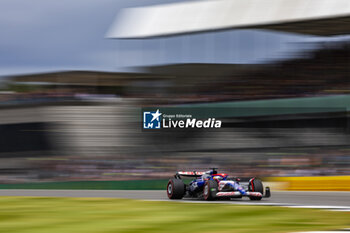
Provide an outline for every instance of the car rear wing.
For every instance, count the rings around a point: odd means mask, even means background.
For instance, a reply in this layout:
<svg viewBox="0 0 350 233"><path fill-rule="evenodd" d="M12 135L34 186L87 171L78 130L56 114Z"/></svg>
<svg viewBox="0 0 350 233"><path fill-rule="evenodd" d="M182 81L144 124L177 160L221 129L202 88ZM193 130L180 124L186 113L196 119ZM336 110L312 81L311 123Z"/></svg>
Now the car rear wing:
<svg viewBox="0 0 350 233"><path fill-rule="evenodd" d="M205 172L200 172L194 171L190 172L184 171L180 171L175 174L175 178L177 178L181 179L181 176L188 177L199 177L205 174Z"/></svg>

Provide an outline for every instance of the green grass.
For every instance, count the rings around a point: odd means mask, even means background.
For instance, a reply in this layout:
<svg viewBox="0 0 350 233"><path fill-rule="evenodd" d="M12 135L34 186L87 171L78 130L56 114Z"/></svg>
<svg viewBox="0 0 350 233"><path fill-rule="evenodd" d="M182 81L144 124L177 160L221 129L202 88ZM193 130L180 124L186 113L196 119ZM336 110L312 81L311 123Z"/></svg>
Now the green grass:
<svg viewBox="0 0 350 233"><path fill-rule="evenodd" d="M350 221L350 214L343 212L332 212L319 210L258 206L245 206L221 204L201 204L170 202L144 201L121 199L95 198L50 198L28 197L0 197L0 232L9 233L94 233L110 233L121 232L125 233L140 232L174 232L178 233L183 232L198 233L213 232L217 233L226 232L289 232L315 230L331 230L349 227Z"/></svg>

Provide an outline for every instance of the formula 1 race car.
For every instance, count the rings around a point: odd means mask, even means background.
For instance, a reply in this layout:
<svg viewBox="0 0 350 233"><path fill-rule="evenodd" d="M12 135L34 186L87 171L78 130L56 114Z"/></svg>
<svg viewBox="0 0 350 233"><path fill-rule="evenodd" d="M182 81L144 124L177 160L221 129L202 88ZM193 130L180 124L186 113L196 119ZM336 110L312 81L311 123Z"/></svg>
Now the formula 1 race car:
<svg viewBox="0 0 350 233"><path fill-rule="evenodd" d="M238 178L228 178L227 174L217 172L216 168L212 168L210 171L202 172L187 172L181 171L176 173L173 178L170 179L167 185L167 194L169 199L182 199L183 197L198 198L202 198L206 200L224 199L248 197L252 200L260 200L264 197L265 198L271 196L269 187L265 187L265 195L264 192L263 185L261 180L254 178L247 179L245 182ZM184 184L182 177L191 177L195 178L188 184Z"/></svg>

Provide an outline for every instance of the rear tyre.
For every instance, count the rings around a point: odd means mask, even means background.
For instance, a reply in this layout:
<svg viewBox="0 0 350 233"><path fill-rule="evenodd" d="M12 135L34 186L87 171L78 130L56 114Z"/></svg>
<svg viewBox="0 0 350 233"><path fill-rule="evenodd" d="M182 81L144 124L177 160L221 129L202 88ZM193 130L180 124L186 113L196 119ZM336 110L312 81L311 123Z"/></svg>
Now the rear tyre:
<svg viewBox="0 0 350 233"><path fill-rule="evenodd" d="M260 192L263 196L263 185L261 180L257 179L252 179L254 180L250 181L249 186L249 191L256 192ZM256 197L252 196L248 198L250 198L250 200L260 200L263 198L261 197Z"/></svg>
<svg viewBox="0 0 350 233"><path fill-rule="evenodd" d="M167 185L167 195L169 199L182 199L185 194L185 185L181 179L170 179Z"/></svg>
<svg viewBox="0 0 350 233"><path fill-rule="evenodd" d="M210 201L208 200L213 200L215 199L218 188L218 183L216 181L212 180L207 180L205 184L203 190L203 195L204 199Z"/></svg>

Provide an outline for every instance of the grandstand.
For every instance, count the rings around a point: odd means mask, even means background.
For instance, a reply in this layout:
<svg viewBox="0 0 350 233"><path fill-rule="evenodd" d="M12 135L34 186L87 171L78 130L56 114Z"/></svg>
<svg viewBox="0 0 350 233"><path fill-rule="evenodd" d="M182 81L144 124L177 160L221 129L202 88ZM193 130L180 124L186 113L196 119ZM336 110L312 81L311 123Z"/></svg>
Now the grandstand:
<svg viewBox="0 0 350 233"><path fill-rule="evenodd" d="M154 104L160 103L165 104L233 101L305 97L323 97L331 95L347 95L350 91L350 82L348 78L350 71L349 63L350 59L350 43L328 43L330 44L319 45L317 49L301 54L297 58L266 64L179 64L159 66L144 67L142 73L97 72L85 71L58 72L15 76L8 77L12 83L34 85L51 88L53 95L57 90L57 86L61 89L74 88L76 93L79 87L82 91L99 94L112 94L127 97L146 97L153 100ZM149 89L156 86L157 93Z"/></svg>

